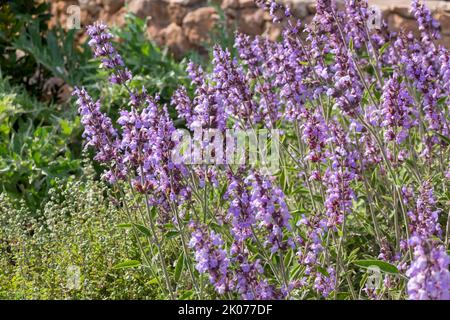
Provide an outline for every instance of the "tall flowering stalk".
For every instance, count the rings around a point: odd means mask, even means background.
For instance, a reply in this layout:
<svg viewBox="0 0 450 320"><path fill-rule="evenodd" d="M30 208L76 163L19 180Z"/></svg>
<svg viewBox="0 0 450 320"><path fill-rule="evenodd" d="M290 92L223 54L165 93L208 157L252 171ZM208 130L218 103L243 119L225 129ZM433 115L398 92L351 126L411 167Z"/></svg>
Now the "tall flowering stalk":
<svg viewBox="0 0 450 320"><path fill-rule="evenodd" d="M414 210L409 212L411 222L410 227L413 235L408 244L414 251L414 259L405 274L409 279L407 286L407 290L409 298L415 300L446 300L450 299L450 276L449 267L450 259L445 250L444 246L438 242L435 237L442 237L442 232L441 227L438 221L440 212L436 207L436 201L433 194L433 189L429 182L425 181L420 188L419 193Z"/></svg>
<svg viewBox="0 0 450 320"><path fill-rule="evenodd" d="M168 212L172 208L169 201L173 201L176 197L185 198L189 197L189 191L179 185L180 181L179 177L173 179L172 173L179 174L168 160L172 149L171 140L174 127L172 121L168 116L167 110L158 107L153 99L148 96L145 90L141 92L131 90L127 83L133 76L111 43L112 36L103 23L95 23L88 27L87 33L91 38L89 44L93 50L96 57L101 59L102 66L111 72L110 83L122 85L129 91L131 111L122 110L117 122L122 128L122 134L118 133L113 127L110 119L101 114L98 103L94 105L83 89L76 89L74 94L78 96L78 103L88 137L88 141L96 146L98 153L96 157L113 168L104 174L109 183L116 184L120 190L119 180L132 180L132 188L144 195L144 205L148 215L146 219L141 212L141 216L144 229L149 222L149 240L156 244L160 264L166 284L166 289L172 299L174 295L165 260L162 243L157 233L150 206L157 207L162 214L162 219L168 221ZM147 253L141 248L142 258L148 262ZM140 111L144 104L149 105ZM145 174L145 169L151 173ZM127 205L127 214L129 210Z"/></svg>
<svg viewBox="0 0 450 320"><path fill-rule="evenodd" d="M394 141L398 144L402 143L409 135L409 129L416 124L416 119L417 115L414 115L414 110L412 109L413 101L409 94L405 85L399 82L398 75L394 74L392 78L387 81L384 88L382 98L382 108L380 112L381 118L382 116L381 126L386 128L384 138L388 141Z"/></svg>
<svg viewBox="0 0 450 320"><path fill-rule="evenodd" d="M131 72L126 67L121 57L111 43L112 35L108 30L106 25L100 22L97 22L87 28L87 32L90 38L89 45L93 51L96 58L101 58L102 66L107 69L111 70L112 74L110 78L110 82L117 84L123 84L132 78Z"/></svg>

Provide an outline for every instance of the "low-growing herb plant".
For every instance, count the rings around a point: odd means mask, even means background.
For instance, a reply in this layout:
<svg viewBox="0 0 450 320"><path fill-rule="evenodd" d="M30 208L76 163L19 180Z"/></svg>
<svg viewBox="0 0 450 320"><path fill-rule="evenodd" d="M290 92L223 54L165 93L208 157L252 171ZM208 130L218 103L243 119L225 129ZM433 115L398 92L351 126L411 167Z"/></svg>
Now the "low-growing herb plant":
<svg viewBox="0 0 450 320"><path fill-rule="evenodd" d="M43 205L43 210L34 216L24 202L15 200L3 192L0 196L0 299L150 299L161 298L158 283L145 268L128 269L114 266L127 259L132 260L139 259L138 245L127 224L119 203L110 202L111 192L105 184L94 180L96 172L89 165L83 169L83 177L77 181L65 182L61 180L48 192L48 198ZM137 240L144 242L145 238Z"/></svg>

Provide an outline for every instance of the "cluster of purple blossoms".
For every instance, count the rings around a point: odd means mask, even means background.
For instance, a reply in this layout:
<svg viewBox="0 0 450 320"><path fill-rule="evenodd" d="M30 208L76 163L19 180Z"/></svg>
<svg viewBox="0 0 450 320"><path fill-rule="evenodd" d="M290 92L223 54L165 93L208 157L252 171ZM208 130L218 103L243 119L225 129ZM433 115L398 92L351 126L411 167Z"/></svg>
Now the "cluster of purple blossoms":
<svg viewBox="0 0 450 320"><path fill-rule="evenodd" d="M225 196L230 202L228 213L228 218L231 223L233 236L239 244L249 238L255 237L256 230L262 229L267 231L266 239L264 244L269 247L273 254L279 250L285 250L289 247L293 246L293 241L285 236L286 231L290 231L291 227L289 223L291 216L284 199L284 194L280 188L273 185L270 177L264 176L258 172L252 170L245 178L241 177L245 174L241 171L235 174L230 172L229 175L230 182Z"/></svg>
<svg viewBox="0 0 450 320"><path fill-rule="evenodd" d="M235 276L236 290L244 300L271 300L281 298L281 293L273 286L268 284L267 280L261 279L264 273L264 270L258 258L254 261L249 261L249 253L242 243L234 242L230 250L230 254L232 255L232 261L237 267L235 271Z"/></svg>
<svg viewBox="0 0 450 320"><path fill-rule="evenodd" d="M189 199L191 194L190 187L184 183L187 174L187 169L183 163L175 163L172 159L172 152L175 148L176 143L172 138L175 132L175 128L173 122L170 117L167 108L165 107L160 110L159 115L156 120L157 126L154 127L153 137L150 141L151 147L144 161L143 169L145 177L156 177L157 188L158 192L156 195L160 195L155 204L162 206L169 212L170 204L179 204Z"/></svg>
<svg viewBox="0 0 450 320"><path fill-rule="evenodd" d="M230 174L230 181L225 197L230 200L230 203L228 211L228 220L231 221L231 231L233 236L237 242L242 242L253 236L253 231L252 229L256 222L256 214L253 210L251 203L251 197L247 185L239 174Z"/></svg>
<svg viewBox="0 0 450 320"><path fill-rule="evenodd" d="M284 194L280 188L273 185L269 178L262 175L257 172L251 172L245 181L251 186L250 197L250 203L251 209L254 213L256 221L258 221L261 228L265 228L268 233L265 245L269 245L271 253L275 253L279 250L286 250L289 246L293 247L293 242L291 238L284 239L285 235L285 231L291 231L291 227L289 223L291 216L287 207Z"/></svg>
<svg viewBox="0 0 450 320"><path fill-rule="evenodd" d="M326 143L328 136L328 129L324 120L322 116L319 111L313 113L306 109L301 115L304 120L301 126L302 132L302 136L303 140L308 146L310 151L308 155L306 156L306 160L310 161L313 163L321 162L325 160L325 155Z"/></svg>
<svg viewBox="0 0 450 320"><path fill-rule="evenodd" d="M409 212L408 214L410 221L410 228L411 234L424 239L428 239L434 236L440 237L442 232L439 222L438 222L440 210L436 208L436 201L433 194L433 188L429 181L424 181L419 191L419 194L416 202L416 206L414 210Z"/></svg>
<svg viewBox="0 0 450 320"><path fill-rule="evenodd" d="M326 209L327 220L327 226L330 228L337 227L343 223L345 215L351 212L353 205L352 201L355 196L350 184L356 177L357 165L357 155L355 151L350 149L351 145L348 137L338 123L333 121L329 123L330 132L330 136L327 141L330 145L331 150L327 151L327 157L331 162L331 168L327 168L323 178L324 183L327 188L326 193L326 199L324 204Z"/></svg>
<svg viewBox="0 0 450 320"><path fill-rule="evenodd" d="M368 21L369 17L368 6L367 1L361 0L345 0L345 20L346 22L343 29L347 37L347 41L352 40L355 48L360 49L364 44L368 42L367 39L369 34L367 26Z"/></svg>
<svg viewBox="0 0 450 320"><path fill-rule="evenodd" d="M250 128L253 124L258 123L264 118L259 112L257 103L253 100L253 95L247 82L244 71L231 56L229 50L225 50L215 45L213 53L213 63L214 67L212 79L215 83L215 87L218 97L223 104L227 115L236 120L235 127Z"/></svg>
<svg viewBox="0 0 450 320"><path fill-rule="evenodd" d="M123 155L123 162L133 169L136 175L131 182L137 191L148 194L150 204L158 206L162 216L166 221L172 209L170 203L179 204L189 199L191 195L190 188L183 184L183 178L187 173L183 164L174 163L172 159L172 151L175 147L175 142L172 138L175 132L175 128L166 108L160 108L154 99L145 95L145 106L140 112L134 108L130 111L122 110L117 122L122 128L121 151Z"/></svg>
<svg viewBox="0 0 450 320"><path fill-rule="evenodd" d="M368 134L364 134L362 138L361 137L361 141L364 146L364 148L363 153L361 157L361 161L363 168L367 166L380 164L382 162L382 158L380 150L376 143L375 139L371 136ZM383 167L380 168L383 170Z"/></svg>
<svg viewBox="0 0 450 320"><path fill-rule="evenodd" d="M306 47L304 43L300 40L302 27L300 21L296 24L290 22L283 33L283 41L281 45L277 47L276 56L275 54L277 64L273 65L272 69L277 75L275 84L280 87L280 101L285 104L284 118L289 121L295 121L300 117L308 101L311 101L319 96L325 90L314 85L319 77L328 78L327 69L318 62L319 67L313 68L304 59L312 59L311 54ZM316 57L320 61L321 57Z"/></svg>
<svg viewBox="0 0 450 320"><path fill-rule="evenodd" d="M104 178L112 184L118 179L125 177L127 172L126 168L123 164L123 160L119 151L120 143L119 137L117 131L113 126L110 118L100 111L100 101L94 102L84 88L75 88L74 93L78 98L76 102L79 107L78 111L81 116L81 122L84 127L84 131L83 136L87 142L86 147L93 146L96 151L95 160L111 166L109 170L104 173Z"/></svg>
<svg viewBox="0 0 450 320"><path fill-rule="evenodd" d="M148 97L149 105L139 112L134 107L131 111L125 110L121 110L117 123L121 126L122 130L121 150L124 152L124 162L135 168L138 168L143 165L144 159L143 154L149 149L148 142L152 133L152 128L154 128L157 116L157 108L153 102Z"/></svg>
<svg viewBox="0 0 450 320"><path fill-rule="evenodd" d="M316 3L316 13L313 19L313 22L318 31L323 32L332 32L335 26L335 22L336 4L334 0L318 0Z"/></svg>
<svg viewBox="0 0 450 320"><path fill-rule="evenodd" d="M236 44L239 60L217 45L214 49L213 71L209 74L191 62L187 69L196 90L192 99L183 86L173 94L172 103L191 131L200 128L226 130L228 120L241 129L265 127L271 128L293 123L298 126L300 138L308 149L305 159L312 189L325 187L323 206L299 221L306 231L298 243L298 262L307 269L301 285L306 286L306 277L315 290L325 297L335 290L336 272L328 261L330 256L324 241L341 226L346 216L351 213L356 190L354 181L364 176L359 173L383 162L382 146L365 125L385 128L385 140L401 144L409 135L413 140L422 114L430 129L419 133L425 145L424 154L432 158L435 145L447 146L437 134L447 137L449 124L443 105L449 94L450 62L448 51L432 42L438 37L438 25L432 18L429 10L420 1L413 1L413 13L418 21L423 38L419 41L403 33L394 41L394 35L386 32L385 23L378 31L368 30L366 24L368 16L367 1L347 0L345 12L339 12L333 0L318 0L312 25L304 28L301 23L292 21L289 9L272 1L258 1L258 5L269 11L275 21L289 17L281 42L238 34ZM295 282L282 284L280 289L270 283L266 275L266 262L253 256L251 245L262 236L264 244L274 254L289 250L293 245L289 212L283 191L275 185L275 179L241 168L235 175L229 169L226 196L229 201L227 220L232 236L230 251L226 251L226 243L218 233L207 231L206 226L193 223L190 245L194 252L198 271L209 275L211 283L219 294L236 292L244 299L270 299L286 297ZM110 182L132 176L134 188L149 196L150 204L159 207L164 214L191 197L191 189L182 183L188 168L173 162L170 155L176 143L171 139L176 129L165 108L160 108L155 100L142 93L130 92L132 110L121 110L118 122L122 129L120 134L83 89L75 90L88 143L97 149L96 160L109 164L111 169L106 175ZM424 182L414 208L408 214L412 237L410 243L402 242L402 250L409 245L414 251L414 258L408 271L408 294L413 299L448 299L449 274L447 253L434 237L442 237L431 183ZM131 74L109 41L112 37L102 23L89 28L90 44L103 66L112 71L111 82L124 85L131 79ZM211 166L196 167L194 172L201 188L210 183L217 187L221 173ZM379 259L394 263L400 260L400 253L392 251L389 243L382 243ZM387 160L402 163L409 155L406 149L394 154L387 148ZM404 187L401 192L405 206L411 205L414 197L410 188ZM204 148L214 141L203 137L198 138ZM394 43L381 54L380 49L388 41ZM303 29L306 34L306 41L300 36ZM367 49L368 56L357 55ZM343 129L349 119L348 132ZM386 173L380 164L380 174Z"/></svg>
<svg viewBox="0 0 450 320"><path fill-rule="evenodd" d="M289 43L293 38L284 37L283 42L280 43L271 41L265 38L256 37L252 42L249 37L238 33L236 40L236 46L243 65L249 67L246 75L246 79L260 102L259 110L260 116L264 121L265 127L273 127L277 121L283 116L281 109L284 103L287 108L291 107L293 100L299 98L299 88L302 84L298 72L296 77L297 82L292 81L296 76L298 62L294 61L295 52L288 49ZM279 94L275 94L277 90L281 90ZM294 28L289 28L292 32Z"/></svg>
<svg viewBox="0 0 450 320"><path fill-rule="evenodd" d="M434 39L440 39L440 25L438 21L433 18L429 9L421 0L412 0L412 4L411 11L415 18L417 22L422 36L422 41L427 42L431 41Z"/></svg>
<svg viewBox="0 0 450 320"><path fill-rule="evenodd" d="M301 245L297 253L297 257L299 258L299 263L306 266L305 273L307 275L312 275L315 268L319 263L319 256L324 250L323 241L323 237L327 230L327 225L325 220L318 215L312 215L307 218L303 215L302 219L299 220L298 226L303 225L305 226L307 231L305 237L299 240Z"/></svg>
<svg viewBox="0 0 450 320"><path fill-rule="evenodd" d="M442 89L447 95L450 94L450 56L448 51L444 48L440 48L439 59L440 68L439 69L439 73L441 80Z"/></svg>
<svg viewBox="0 0 450 320"><path fill-rule="evenodd" d="M378 255L378 259L388 262L393 263L399 260L400 256L399 257L399 253L395 253L395 251L390 244L386 239L382 239L381 241L380 254Z"/></svg>
<svg viewBox="0 0 450 320"><path fill-rule="evenodd" d="M87 27L87 32L90 38L89 45L93 50L95 57L101 58L103 67L112 71L112 74L110 79L112 83L123 84L132 78L131 72L126 67L121 57L112 45L110 41L113 37L111 33L109 33L106 25L100 22L97 22Z"/></svg>
<svg viewBox="0 0 450 320"><path fill-rule="evenodd" d="M254 2L262 9L268 12L272 18L274 24L282 21L283 18L291 17L290 7L280 4L272 0L255 0Z"/></svg>
<svg viewBox="0 0 450 320"><path fill-rule="evenodd" d="M230 270L229 272L230 261L227 256L227 252L223 249L224 243L221 236L212 231L208 233L206 226L202 226L192 223L191 226L192 231L189 245L195 252L195 259L197 263L196 268L201 273L208 273L209 277L211 283L219 294L223 294L228 292L233 289L232 279L230 277Z"/></svg>
<svg viewBox="0 0 450 320"><path fill-rule="evenodd" d="M328 297L331 292L335 289L335 282L336 274L334 268L330 267L326 270L326 274L323 270L321 271L317 271L315 277L313 288L318 292L324 297Z"/></svg>
<svg viewBox="0 0 450 320"><path fill-rule="evenodd" d="M346 114L352 117L355 117L361 113L360 103L362 98L363 86L361 83L357 68L351 52L346 47L346 45L340 37L336 34L332 34L332 45L333 47L331 51L335 56L335 64L330 68L333 75L334 88L329 88L327 91L327 95L336 99L336 105Z"/></svg>
<svg viewBox="0 0 450 320"><path fill-rule="evenodd" d="M187 70L193 84L196 88L193 100L189 98L186 88L181 87L176 90L172 98L172 103L177 111L180 118L185 120L188 128L194 132L194 138L199 144L201 148L193 148L192 159L189 159L195 163L197 159L207 161L209 156L218 158L221 156L215 154L216 137L208 135L210 129L217 130L222 133L226 130L226 119L225 104L218 93L217 84L213 85L209 75L204 72L201 67L189 62ZM209 182L216 186L218 184L216 169L210 166L198 166L194 169L199 179L202 189L206 182ZM207 151L212 149L211 154L207 154Z"/></svg>
<svg viewBox="0 0 450 320"><path fill-rule="evenodd" d="M188 72L194 86L196 86L194 98L192 102L187 93L186 88L181 87L173 94L172 103L175 107L180 117L186 120L187 125L189 129L194 130L197 128L225 130L226 121L224 105L217 96L217 88L209 83L210 82L200 66L196 66L191 61L188 65Z"/></svg>
<svg viewBox="0 0 450 320"><path fill-rule="evenodd" d="M260 236L261 230L265 240L263 244L270 248L271 253L286 251L289 247L293 247L293 242L285 233L291 229L289 222L291 217L285 201L283 192L272 184L271 180L257 172L250 172L244 179L245 171L242 167L236 174L229 172L230 183L225 196L230 200L228 218L231 222L231 230L234 240L230 252L233 262L239 266L235 271L236 289L244 299L273 299L282 297L282 293L260 276L264 273L259 260L249 262L249 254L245 240L250 239L260 241L254 238Z"/></svg>
<svg viewBox="0 0 450 320"><path fill-rule="evenodd" d="M263 53L261 49L262 45L261 42L265 40L260 37L256 37L253 39L248 35L241 33L237 33L235 39L235 43L234 45L237 49L242 66L243 64L248 70L248 76L254 79L258 78L263 76L265 70L262 67L260 58Z"/></svg>
<svg viewBox="0 0 450 320"><path fill-rule="evenodd" d="M384 136L387 141L394 141L399 144L403 142L408 135L410 128L416 124L415 119L417 115L413 115L414 112L412 106L413 102L404 84L399 82L398 75L394 74L386 83L383 89L382 102L382 108L380 112L381 118L382 116L381 126L386 128L385 134Z"/></svg>
<svg viewBox="0 0 450 320"><path fill-rule="evenodd" d="M327 219L314 214L307 218L304 216L298 221L298 226L306 226L306 233L304 237L299 239L299 249L297 252L297 257L300 264L305 266L305 274L307 278L303 280L303 285L305 285L308 278L313 285L313 289L326 298L335 288L335 280L336 274L334 268L330 266L326 268L326 273L322 266L324 262L321 260L321 256L324 252L325 249L324 238L328 230Z"/></svg>
<svg viewBox="0 0 450 320"><path fill-rule="evenodd" d="M450 276L449 267L450 259L444 247L435 237L440 237L442 232L438 221L440 210L436 209L436 201L433 194L433 189L429 182L425 181L420 188L415 210L408 213L410 220L411 237L408 244L414 251L414 258L405 274L409 279L407 286L407 291L410 299L427 300L433 299L446 300L450 299Z"/></svg>
<svg viewBox="0 0 450 320"><path fill-rule="evenodd" d="M175 164L172 160L172 152L176 143L172 140L175 128L166 108L157 106L157 99L151 98L143 88L141 93L131 91L127 88L130 94L130 100L131 110L121 110L119 119L117 121L122 130L120 136L113 126L110 119L100 113L99 104L93 104L90 98L84 90L76 90L75 93L79 98L77 102L79 106L86 132L88 143L96 146L97 150L96 160L109 164L113 168L105 173L105 177L110 183L114 183L119 179L125 179L129 174L135 188L140 192L148 194L150 204L159 206L161 213L167 213L171 211L173 203L178 204L190 198L190 189L182 183L186 170L182 164ZM108 32L107 27L101 23L96 23L88 27L88 33L91 38L89 43L93 50L96 57L101 57L103 66L111 71L112 75L110 79L112 83L126 86L126 81L131 80L131 73L125 66L122 59L111 44L112 35Z"/></svg>
<svg viewBox="0 0 450 320"><path fill-rule="evenodd" d="M410 299L415 300L450 300L450 273L449 269L450 259L443 245L436 245L436 241L426 241L414 235L410 240L410 246L414 248L414 259L406 274L409 279L407 286L407 292Z"/></svg>
<svg viewBox="0 0 450 320"><path fill-rule="evenodd" d="M113 126L110 118L100 111L100 101L94 102L84 88L79 89L75 88L74 93L78 98L76 103L80 106L78 110L82 117L81 121L84 127L84 132L83 136L87 141L87 146L93 146L96 148L97 152L95 159L100 162L107 162L111 161L117 157L118 136L117 132Z"/></svg>
<svg viewBox="0 0 450 320"><path fill-rule="evenodd" d="M263 279L264 270L259 259L252 261L249 260L249 252L245 247L243 242L234 242L230 249L230 259L224 247L224 242L221 237L213 231L208 233L206 226L201 226L195 223L191 223L191 239L189 245L195 252L196 267L199 272L208 274L211 283L219 294L234 292L238 293L242 299L249 300L259 300L278 299L282 297L281 292L273 286L268 284L267 280Z"/></svg>
<svg viewBox="0 0 450 320"><path fill-rule="evenodd" d="M392 50L392 61L405 69L405 73L421 96L421 100L416 102L417 113L423 113L429 129L422 137L424 146L421 155L430 158L433 150L433 146L442 144L438 135L448 136L449 130L449 124L445 114L445 110L439 104L439 100L446 98L449 94L446 77L448 66L447 60L445 57L448 52L445 48L437 46L432 40L437 37L438 29L434 28L432 32L436 36L431 36L430 26L435 25L428 10L425 6L417 1L413 1L417 5L413 11L416 16L420 16L419 26L423 31L421 41L415 39L412 33L407 34L401 33L394 42L394 50Z"/></svg>

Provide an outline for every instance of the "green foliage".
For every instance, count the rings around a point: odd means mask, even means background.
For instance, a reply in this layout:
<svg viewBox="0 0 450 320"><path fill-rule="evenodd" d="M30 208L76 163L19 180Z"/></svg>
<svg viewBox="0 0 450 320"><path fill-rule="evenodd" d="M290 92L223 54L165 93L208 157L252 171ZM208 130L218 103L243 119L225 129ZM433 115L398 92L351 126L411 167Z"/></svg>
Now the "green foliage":
<svg viewBox="0 0 450 320"><path fill-rule="evenodd" d="M122 56L127 67L129 67L135 77L134 81L146 87L150 94L159 94L163 102L169 102L173 92L179 85L189 85L185 70L186 68L186 61L176 61L167 49L162 49L155 45L146 35L146 21L128 12L125 18L126 22L124 28L115 28L111 31L120 40L114 45Z"/></svg>
<svg viewBox="0 0 450 320"><path fill-rule="evenodd" d="M12 44L15 49L21 50L32 56L37 63L41 65L53 75L64 80L64 82L72 86L86 84L87 74L96 72L96 68L89 61L92 54L86 44L83 46L83 50L80 50L75 47L76 41L76 30L73 29L66 32L60 27L52 29L45 33L45 37L43 37L40 28L39 23L35 22L29 25L26 32L21 33L20 35Z"/></svg>
<svg viewBox="0 0 450 320"><path fill-rule="evenodd" d="M229 21L226 16L225 12L220 5L212 1L208 1L208 5L214 8L218 14L219 18L212 29L209 33L209 39L208 43L204 44L205 48L209 53L211 59L214 45L229 49L232 56L237 56L237 51L234 45L235 39L235 34L237 30L237 21Z"/></svg>
<svg viewBox="0 0 450 320"><path fill-rule="evenodd" d="M33 212L37 209L51 186L56 184L56 178L68 179L79 172L79 162L78 158L81 153L80 128L79 118L74 116L72 111L63 110L64 106L49 105L42 103L31 97L20 87L11 86L6 79L0 78L0 189L17 198L22 197Z"/></svg>
<svg viewBox="0 0 450 320"><path fill-rule="evenodd" d="M80 173L79 160L82 147L81 128L77 111L68 104L56 105L43 103L29 96L22 87L14 85L24 75L18 76L7 67L19 63L19 69L25 68L18 62L26 59L35 61L30 66L29 74L35 74L35 69L39 64L41 77L52 75L62 79L71 86L83 85L95 92L103 91L105 98L102 103L108 114L114 118L120 109L126 106L128 94L121 87L105 85L108 81L106 73L97 70L98 63L90 59L91 53L86 44L81 51L74 46L76 35L74 29L66 32L58 28L48 30L40 22L48 18L44 14L41 19L26 24L27 15L19 15L16 6L2 7L2 14L9 14L11 21L2 21L1 30L10 30L13 20L18 24L8 38L3 31L3 44L25 52L25 56L16 61L0 61L0 69L4 72L0 80L0 189L15 198L23 198L34 214L46 196L49 189L55 185L55 179L59 178L63 180L72 179ZM136 76L134 80L139 86L145 86L151 94L160 93L162 102L168 103L173 92L179 84L189 85L185 71L185 62L179 63L170 56L167 51L159 48L145 36L145 21L127 14L125 27L114 30L124 60ZM18 16L25 20L19 25ZM39 12L45 13L44 7L40 7Z"/></svg>
<svg viewBox="0 0 450 320"><path fill-rule="evenodd" d="M65 31L60 27L55 27L49 30L48 23L51 16L48 3L40 1L17 0L2 4L0 8L0 71L6 76L10 76L13 84L23 84L34 95L41 97L46 81L51 77L58 77L71 86L85 84L94 79L88 74L96 73L95 68L90 62L91 53L87 45L77 46L76 29Z"/></svg>
<svg viewBox="0 0 450 320"><path fill-rule="evenodd" d="M30 55L23 52L19 51L13 46L13 42L24 32L25 32L30 24L37 25L41 32L47 31L47 23L50 17L49 9L49 5L45 2L34 0L17 0L15 1L1 1L0 6L0 68L3 74L11 76L15 84L20 83L29 84L39 68L35 59Z"/></svg>
<svg viewBox="0 0 450 320"><path fill-rule="evenodd" d="M114 268L121 262L131 259L139 259L135 241L129 230L117 227L124 219L122 210L110 203L110 191L102 183L93 181L91 169L86 169L87 175L81 180L64 184L60 180L49 192L49 198L38 218L33 218L23 202L17 203L4 194L0 194L0 299L153 299L158 297L158 288L155 283L149 283L150 276L145 269L139 267L133 268ZM79 277L74 279L73 267L79 270Z"/></svg>

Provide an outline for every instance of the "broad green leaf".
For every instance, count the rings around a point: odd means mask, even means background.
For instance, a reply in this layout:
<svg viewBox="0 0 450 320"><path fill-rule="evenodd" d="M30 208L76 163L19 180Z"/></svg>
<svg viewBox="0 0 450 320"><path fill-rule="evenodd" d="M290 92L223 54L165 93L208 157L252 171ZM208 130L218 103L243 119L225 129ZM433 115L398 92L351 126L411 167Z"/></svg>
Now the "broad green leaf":
<svg viewBox="0 0 450 320"><path fill-rule="evenodd" d="M383 55L384 51L389 47L390 43L391 42L386 42L379 50L379 54L380 56Z"/></svg>
<svg viewBox="0 0 450 320"><path fill-rule="evenodd" d="M149 285L152 285L159 284L159 282L157 278L154 278L150 280L145 284Z"/></svg>
<svg viewBox="0 0 450 320"><path fill-rule="evenodd" d="M324 268L320 266L317 267L319 268L317 268L320 273L327 277L329 277L329 275L328 271Z"/></svg>
<svg viewBox="0 0 450 320"><path fill-rule="evenodd" d="M189 291L186 291L177 299L182 300L187 300L193 296L194 292L191 290L187 290Z"/></svg>
<svg viewBox="0 0 450 320"><path fill-rule="evenodd" d="M301 265L297 265L297 266L293 268L291 274L290 279L296 279L299 274L301 271Z"/></svg>
<svg viewBox="0 0 450 320"><path fill-rule="evenodd" d="M156 207L153 206L151 209L151 216L153 220L156 216L157 214L157 212Z"/></svg>
<svg viewBox="0 0 450 320"><path fill-rule="evenodd" d="M184 264L184 255L182 254L181 253L176 263L175 270L174 278L175 282L178 282L182 273Z"/></svg>
<svg viewBox="0 0 450 320"><path fill-rule="evenodd" d="M142 225L138 224L133 224L136 228L137 229L144 235L150 238L151 238L152 235L149 229L146 227Z"/></svg>
<svg viewBox="0 0 450 320"><path fill-rule="evenodd" d="M140 266L142 264L139 261L135 260L127 260L116 265L112 268L117 269L132 268Z"/></svg>
<svg viewBox="0 0 450 320"><path fill-rule="evenodd" d="M388 273L394 274L398 274L399 272L396 266L386 262L373 259L375 260L355 260L353 263L358 266L363 268L367 268L375 266L379 268L382 271Z"/></svg>
<svg viewBox="0 0 450 320"><path fill-rule="evenodd" d="M119 228L126 228L124 229L128 228L131 228L132 226L132 224L130 223L121 223L116 226Z"/></svg>
<svg viewBox="0 0 450 320"><path fill-rule="evenodd" d="M169 230L171 231L166 232L165 237L167 239L171 239L177 237L179 234L179 232L174 230Z"/></svg>
<svg viewBox="0 0 450 320"><path fill-rule="evenodd" d="M284 265L285 267L289 267L290 263L291 265L293 255L292 253L292 249L291 251L290 249L284 257Z"/></svg>

